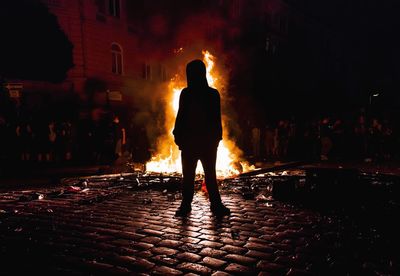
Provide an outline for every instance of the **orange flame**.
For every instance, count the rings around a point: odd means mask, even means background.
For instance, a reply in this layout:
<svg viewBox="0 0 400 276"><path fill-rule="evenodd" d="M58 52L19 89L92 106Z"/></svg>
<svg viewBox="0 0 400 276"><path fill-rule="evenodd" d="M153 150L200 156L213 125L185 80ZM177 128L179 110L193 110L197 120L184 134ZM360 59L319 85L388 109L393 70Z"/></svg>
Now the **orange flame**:
<svg viewBox="0 0 400 276"><path fill-rule="evenodd" d="M165 127L168 132L166 135L158 140L158 152L146 165L146 169L151 172L172 173L181 171L181 162L179 149L175 144L172 132L179 105L179 97L181 91L185 86L177 75L170 81L169 88L170 93L166 99L166 104L168 104ZM218 146L216 168L218 178L235 175L245 171L254 170L254 166L250 166L247 162L240 161L241 151L236 145L228 136L226 132L227 128L223 115L222 121L224 137ZM222 79L215 69L215 57L207 51L203 51L203 60L206 66L208 85L214 87L220 91L223 91L223 84ZM197 167L197 173L202 174L203 170L200 161ZM223 96L220 98L223 100Z"/></svg>

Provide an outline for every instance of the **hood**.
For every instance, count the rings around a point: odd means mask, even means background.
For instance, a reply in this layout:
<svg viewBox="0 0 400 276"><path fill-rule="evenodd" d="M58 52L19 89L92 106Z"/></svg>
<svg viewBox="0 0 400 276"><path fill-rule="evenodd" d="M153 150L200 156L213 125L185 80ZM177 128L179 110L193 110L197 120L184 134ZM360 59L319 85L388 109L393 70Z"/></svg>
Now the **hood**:
<svg viewBox="0 0 400 276"><path fill-rule="evenodd" d="M199 88L208 87L208 84L206 76L206 67L203 61L197 59L192 61L188 63L186 67L187 85L190 88L195 88L193 89Z"/></svg>

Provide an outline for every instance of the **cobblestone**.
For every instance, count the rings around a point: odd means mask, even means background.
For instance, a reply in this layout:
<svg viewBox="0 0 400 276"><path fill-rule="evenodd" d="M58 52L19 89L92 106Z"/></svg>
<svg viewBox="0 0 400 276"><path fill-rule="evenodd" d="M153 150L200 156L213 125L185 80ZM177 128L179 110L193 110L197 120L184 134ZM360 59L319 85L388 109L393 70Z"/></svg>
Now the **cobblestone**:
<svg viewBox="0 0 400 276"><path fill-rule="evenodd" d="M168 255L166 256L174 255L178 252L177 250L165 247L154 247L150 250L155 254L162 255Z"/></svg>
<svg viewBox="0 0 400 276"><path fill-rule="evenodd" d="M254 258L258 259L271 260L273 258L273 254L266 253L258 251L253 250L249 250L245 255L245 256Z"/></svg>
<svg viewBox="0 0 400 276"><path fill-rule="evenodd" d="M268 261L261 261L257 264L257 268L262 270L263 271L267 271L273 273L282 273L286 270L284 266L278 264L272 263Z"/></svg>
<svg viewBox="0 0 400 276"><path fill-rule="evenodd" d="M209 247L215 248L219 248L223 246L223 244L218 242L213 242L208 240L204 240L198 243L201 245L203 245Z"/></svg>
<svg viewBox="0 0 400 276"><path fill-rule="evenodd" d="M385 240L380 238L383 233L379 228L355 228L354 223L333 215L327 215L320 212L276 201L270 207L252 200L245 200L238 194L223 192L223 200L233 213L217 220L210 211L208 199L201 193L196 193L190 216L185 219L174 217L174 213L180 202L170 200L159 190L120 190L110 191L105 187L85 194L72 194L65 197L26 201L19 201L21 194L27 194L34 191L7 191L0 195L0 258L2 265L1 274L34 274L101 275L105 274L114 275L235 275L239 274L254 275L292 275L367 274L396 275L399 271L397 251L398 240ZM144 204L143 199L151 199L151 204ZM33 192L43 193L49 190L38 189ZM13 263L23 263L19 266Z"/></svg>
<svg viewBox="0 0 400 276"><path fill-rule="evenodd" d="M243 254L248 251L248 250L242 247L229 245L226 245L224 246L220 249L229 253L238 254Z"/></svg>
<svg viewBox="0 0 400 276"><path fill-rule="evenodd" d="M158 243L158 246L166 247L171 248L177 248L181 246L184 242L182 241L180 241L167 239L165 240L163 240Z"/></svg>
<svg viewBox="0 0 400 276"><path fill-rule="evenodd" d="M227 262L222 260L210 257L206 257L203 259L203 263L208 266L212 268L220 268L224 266Z"/></svg>
<svg viewBox="0 0 400 276"><path fill-rule="evenodd" d="M257 260L253 258L240 255L233 254L229 254L225 256L224 259L237 263L245 265L251 265L255 264Z"/></svg>
<svg viewBox="0 0 400 276"><path fill-rule="evenodd" d="M234 263L230 263L224 270L230 273L241 275L242 274L247 274L249 275L255 273L255 271L253 268Z"/></svg>
<svg viewBox="0 0 400 276"><path fill-rule="evenodd" d="M230 276L231 274L221 271L217 271L213 273L212 276Z"/></svg>
<svg viewBox="0 0 400 276"><path fill-rule="evenodd" d="M203 255L204 256L218 257L222 257L222 256L226 255L226 252L224 251L211 248L204 248L199 254Z"/></svg>
<svg viewBox="0 0 400 276"><path fill-rule="evenodd" d="M183 262L185 263L182 263L177 266L178 268L183 270L190 271L198 273L205 275L207 274L211 274L212 270L209 268L205 266L199 264L193 263Z"/></svg>
<svg viewBox="0 0 400 276"><path fill-rule="evenodd" d="M181 275L184 273L180 271L176 269L175 269L165 266L158 266L160 267L155 267L152 273L156 275Z"/></svg>
<svg viewBox="0 0 400 276"><path fill-rule="evenodd" d="M188 252L183 252L185 253L180 253L175 256L178 258L178 259L194 263L200 260L202 257L196 254Z"/></svg>

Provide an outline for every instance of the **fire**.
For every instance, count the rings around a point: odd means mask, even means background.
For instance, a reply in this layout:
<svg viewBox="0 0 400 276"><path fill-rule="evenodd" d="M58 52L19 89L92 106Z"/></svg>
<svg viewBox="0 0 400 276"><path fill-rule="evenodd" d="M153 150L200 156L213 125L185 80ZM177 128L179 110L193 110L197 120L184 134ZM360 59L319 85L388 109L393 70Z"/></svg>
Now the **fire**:
<svg viewBox="0 0 400 276"><path fill-rule="evenodd" d="M177 74L169 83L169 89L170 93L166 99L166 104L168 105L166 117L165 128L168 132L165 136L159 139L157 153L146 165L146 170L152 172L170 173L181 172L181 162L179 149L175 144L172 132L179 105L179 98L181 90L185 87L185 83L180 78ZM236 145L234 141L230 140L226 132L226 121L223 116L222 121L224 137L218 146L216 168L218 177L220 178L238 174L245 171L254 170L254 166L250 166L247 162L240 161L241 151ZM214 87L219 90L223 95L223 86L222 79L215 69L215 57L207 51L203 51L203 60L206 66L207 74L207 78L209 86ZM202 174L203 169L199 161L197 168L197 173ZM222 94L221 98L222 102L224 98Z"/></svg>
<svg viewBox="0 0 400 276"><path fill-rule="evenodd" d="M218 79L218 77L212 75L211 73L214 67L214 58L208 51L204 51L202 52L204 57L203 60L206 66L206 70L207 74L206 75L208 83L210 87L214 87Z"/></svg>

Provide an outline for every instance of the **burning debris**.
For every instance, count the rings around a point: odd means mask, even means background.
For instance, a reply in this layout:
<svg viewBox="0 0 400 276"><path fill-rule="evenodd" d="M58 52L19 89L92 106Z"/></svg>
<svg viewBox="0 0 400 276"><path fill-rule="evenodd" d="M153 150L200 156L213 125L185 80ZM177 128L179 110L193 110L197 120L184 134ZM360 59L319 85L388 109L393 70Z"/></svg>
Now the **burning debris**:
<svg viewBox="0 0 400 276"><path fill-rule="evenodd" d="M349 209L356 214L361 213L377 213L376 209L381 209L389 216L392 210L399 211L400 207L398 196L400 189L398 177L387 175L358 173L352 171L296 168L276 171L271 175L263 169L251 174L247 173L232 177L217 180L222 194L238 194L245 200L250 200L257 206L275 207L278 201L291 205L297 205L310 207L334 214L346 214ZM156 203L153 198L151 190L158 190L171 203L181 199L181 186L182 176L178 173L133 172L129 173L100 175L74 178L66 178L61 180L62 186L50 188L16 191L0 193L0 217L6 217L22 213L31 213L35 210L49 212L57 212L57 209L48 209L49 200L59 205L65 202L69 204L88 205L106 201L124 193L133 193L139 190L148 191L148 196L137 199L145 205L152 205ZM203 175L196 175L195 190L199 196L208 196L202 189ZM327 179L326 175L333 176Z"/></svg>

